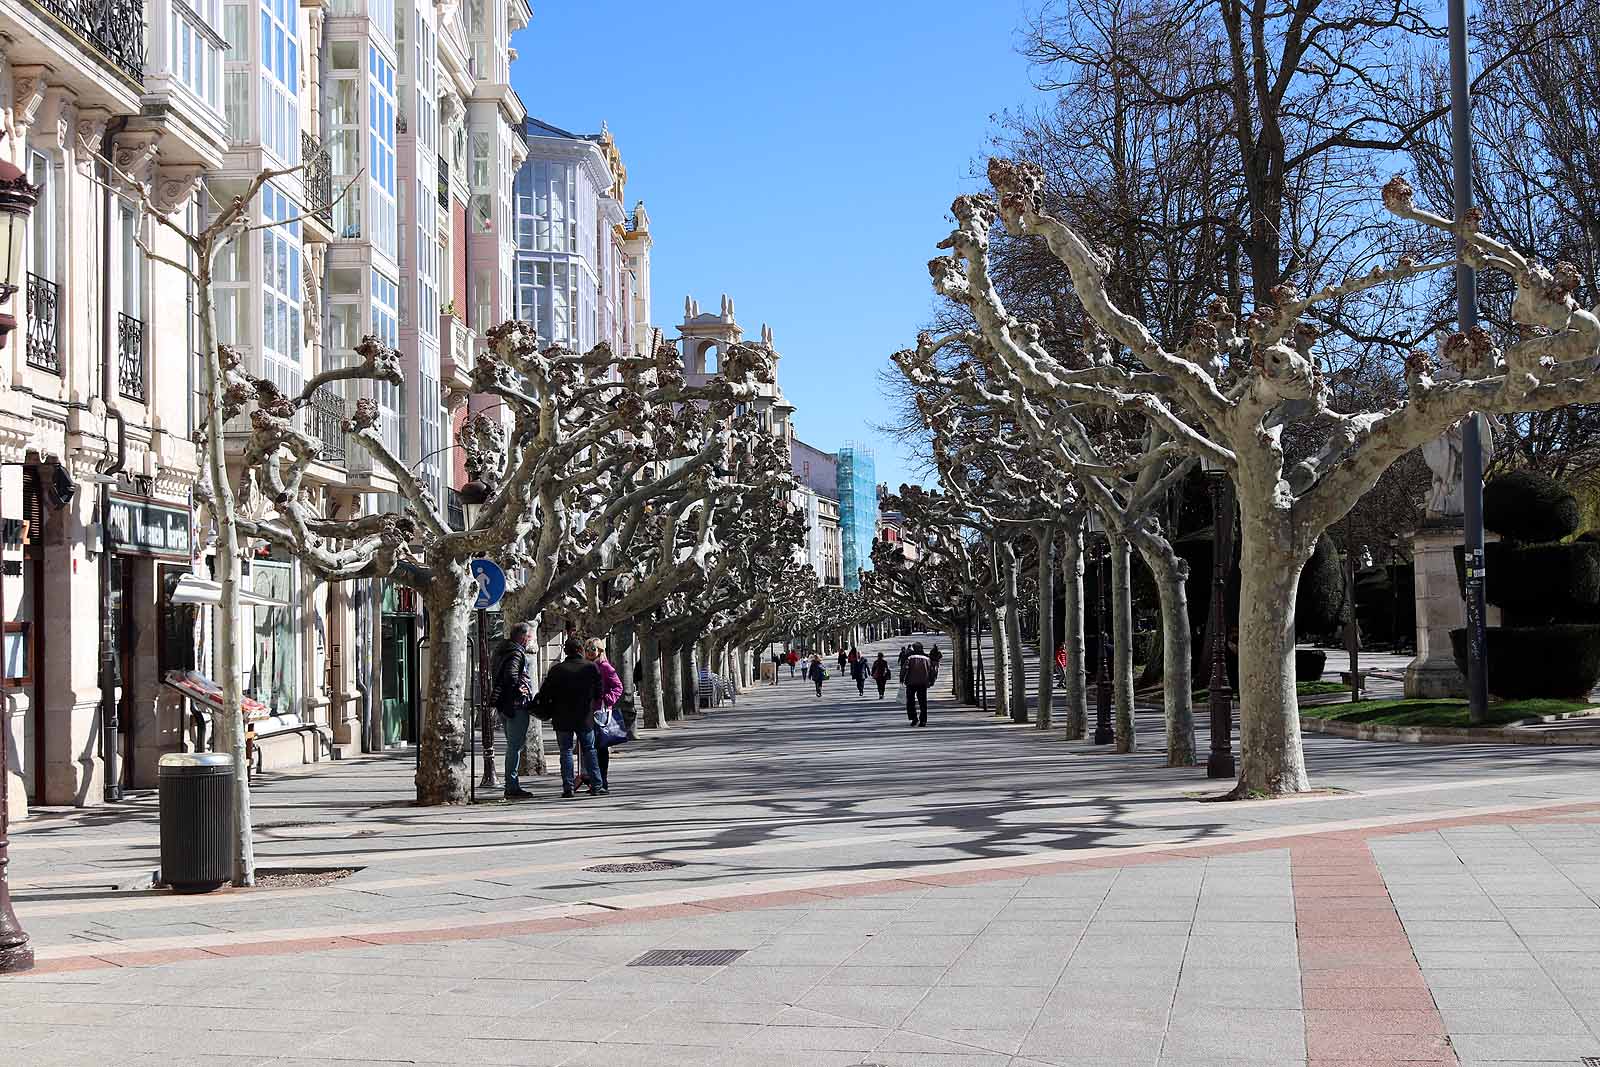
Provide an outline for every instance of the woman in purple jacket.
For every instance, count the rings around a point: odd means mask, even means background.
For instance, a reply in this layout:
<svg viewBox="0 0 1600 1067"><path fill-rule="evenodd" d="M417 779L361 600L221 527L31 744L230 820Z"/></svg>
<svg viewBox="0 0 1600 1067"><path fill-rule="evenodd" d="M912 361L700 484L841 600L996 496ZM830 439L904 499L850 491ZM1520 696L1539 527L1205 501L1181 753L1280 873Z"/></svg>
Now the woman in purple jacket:
<svg viewBox="0 0 1600 1067"><path fill-rule="evenodd" d="M597 667L601 676L601 693L594 710L598 710L602 707L614 707L624 694L624 688L617 671L606 657L604 641L591 637L585 643L585 657ZM601 777L610 786L609 758L609 746L604 743L596 730L596 755Z"/></svg>

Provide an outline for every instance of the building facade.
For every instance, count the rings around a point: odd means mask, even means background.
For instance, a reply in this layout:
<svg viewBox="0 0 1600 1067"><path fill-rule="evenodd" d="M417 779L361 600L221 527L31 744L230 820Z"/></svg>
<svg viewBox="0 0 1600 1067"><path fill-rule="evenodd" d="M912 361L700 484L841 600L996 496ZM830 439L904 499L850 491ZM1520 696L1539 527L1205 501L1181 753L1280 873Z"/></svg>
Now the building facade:
<svg viewBox="0 0 1600 1067"><path fill-rule="evenodd" d="M161 682L173 671L215 672L209 613L171 600L181 575L209 573L211 529L193 499L205 386L192 285L142 252L184 260L184 246L115 191L136 180L191 230L265 168L284 169L251 204L253 229L218 258L214 288L218 339L241 351L248 371L295 391L312 375L350 360L362 335L375 334L401 351L406 384L322 389L303 417L325 446L307 477L325 509L342 517L390 507L397 485L356 446L347 447L340 422L355 399L376 400L385 443L418 472L446 516L459 464L443 389L465 384L484 330L513 313L512 180L523 159L522 106L510 86L511 36L532 18L526 0L154 0L73 5L17 0L0 11L0 111L13 135L0 148L41 190L29 224L26 281L10 306L18 324L0 361L0 463L23 525L9 527L0 587L7 669L1 727L11 730L13 800L86 805L104 797L109 754L122 786L153 786L158 755L194 743L195 704ZM263 759L279 726L297 760L415 739L419 655L427 643L409 595L382 582L318 583L289 558L248 545L246 587L261 603L245 609L245 690L274 713L259 729ZM241 457L246 425L227 427L230 458ZM36 626L50 604L51 627Z"/></svg>
<svg viewBox="0 0 1600 1067"><path fill-rule="evenodd" d="M843 578L845 589L860 590L860 573L871 567L871 547L877 531L878 507L874 455L870 450L858 444L850 444L840 449L837 455L837 489L840 511Z"/></svg>

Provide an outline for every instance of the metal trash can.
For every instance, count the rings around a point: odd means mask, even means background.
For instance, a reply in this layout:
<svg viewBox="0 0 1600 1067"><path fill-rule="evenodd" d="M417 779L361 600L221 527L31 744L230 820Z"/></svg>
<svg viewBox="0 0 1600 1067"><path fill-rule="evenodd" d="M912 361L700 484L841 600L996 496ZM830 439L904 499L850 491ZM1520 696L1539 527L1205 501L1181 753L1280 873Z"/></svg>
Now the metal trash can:
<svg viewBox="0 0 1600 1067"><path fill-rule="evenodd" d="M221 753L169 753L159 760L159 796L161 881L177 893L210 892L232 877L232 848L235 770L231 756Z"/></svg>

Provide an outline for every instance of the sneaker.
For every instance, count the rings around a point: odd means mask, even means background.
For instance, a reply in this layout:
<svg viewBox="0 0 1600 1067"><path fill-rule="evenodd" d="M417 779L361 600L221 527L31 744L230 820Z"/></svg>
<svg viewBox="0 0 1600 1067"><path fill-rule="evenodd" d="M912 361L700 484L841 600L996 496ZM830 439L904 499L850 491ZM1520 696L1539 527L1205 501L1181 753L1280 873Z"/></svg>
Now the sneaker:
<svg viewBox="0 0 1600 1067"><path fill-rule="evenodd" d="M533 794L520 788L513 788L505 791L504 795L506 799L520 799L531 798Z"/></svg>
<svg viewBox="0 0 1600 1067"><path fill-rule="evenodd" d="M570 789L564 789L561 795L563 799L572 799L576 796L574 790Z"/></svg>
<svg viewBox="0 0 1600 1067"><path fill-rule="evenodd" d="M592 796L605 796L609 794L609 789L605 787L601 787L597 788L590 788L588 792Z"/></svg>

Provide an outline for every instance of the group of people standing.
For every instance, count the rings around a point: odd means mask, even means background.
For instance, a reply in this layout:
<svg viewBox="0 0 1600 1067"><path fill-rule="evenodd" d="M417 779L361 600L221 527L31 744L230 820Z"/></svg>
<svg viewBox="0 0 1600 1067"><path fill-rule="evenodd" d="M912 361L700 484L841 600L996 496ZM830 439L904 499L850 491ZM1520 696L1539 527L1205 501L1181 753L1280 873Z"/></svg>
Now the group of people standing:
<svg viewBox="0 0 1600 1067"><path fill-rule="evenodd" d="M927 726L927 692L936 680L943 655L936 643L930 651L925 651L920 641L901 648L899 656L899 679L905 691L907 716L911 726ZM877 686L879 699L883 699L893 670L881 651L871 662L853 646L847 650L841 648L837 655L837 663L841 674L848 669L857 687L858 694L865 695L867 681L871 679ZM814 684L816 697L821 698L824 681L829 677L820 655L813 652L805 676Z"/></svg>
<svg viewBox="0 0 1600 1067"><path fill-rule="evenodd" d="M604 643L594 637L584 641L570 635L563 644L563 659L552 667L540 685L534 687L536 664L532 650L533 630L527 622L514 625L507 645L492 671L493 701L504 722L506 742L504 792L506 799L521 799L533 796L519 784L523 750L533 716L553 724L558 739L564 800L574 798L581 783L592 797L609 794L610 746L618 740L605 730L596 731L596 715L602 715L611 724L624 689L616 670L606 657Z"/></svg>

